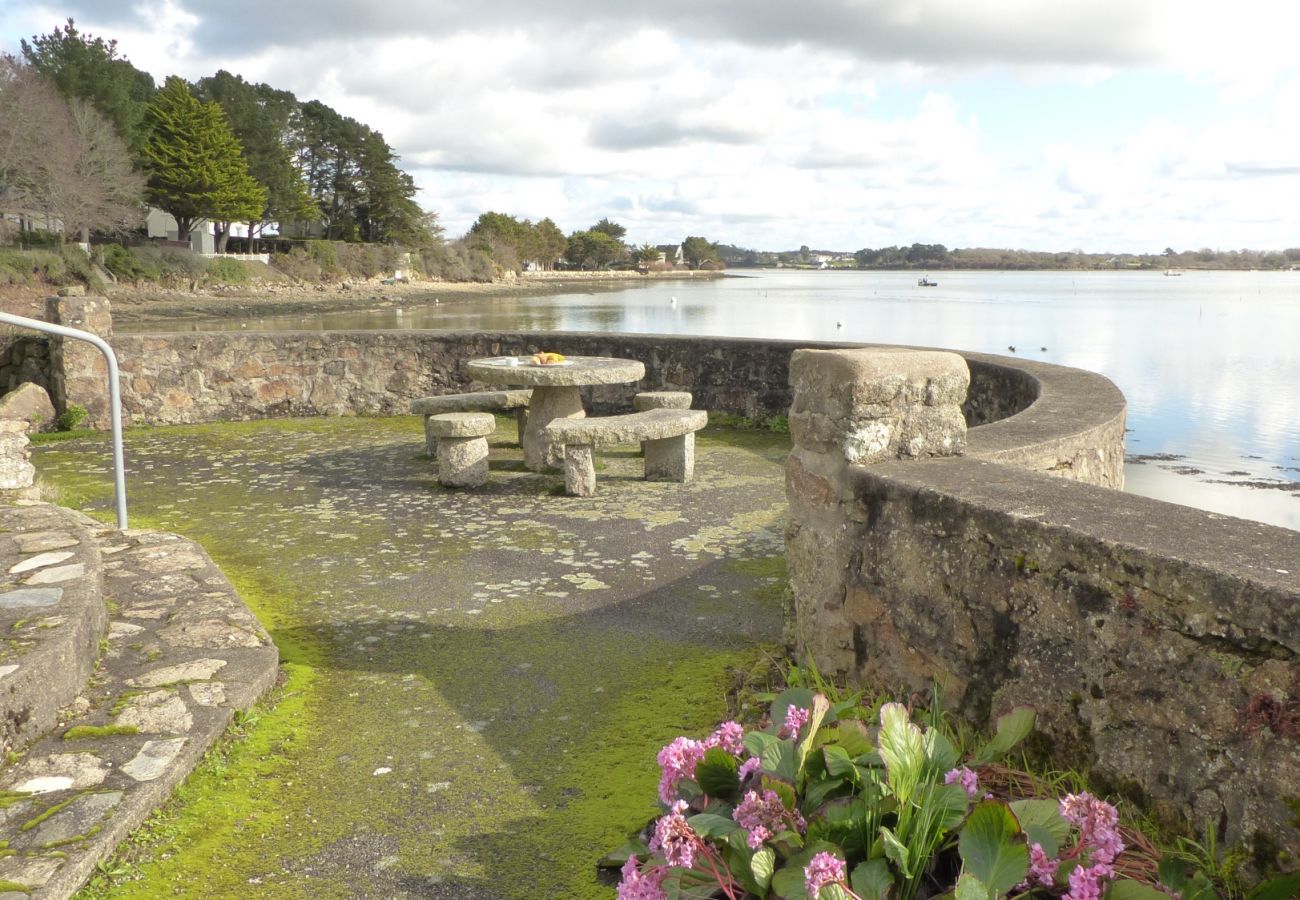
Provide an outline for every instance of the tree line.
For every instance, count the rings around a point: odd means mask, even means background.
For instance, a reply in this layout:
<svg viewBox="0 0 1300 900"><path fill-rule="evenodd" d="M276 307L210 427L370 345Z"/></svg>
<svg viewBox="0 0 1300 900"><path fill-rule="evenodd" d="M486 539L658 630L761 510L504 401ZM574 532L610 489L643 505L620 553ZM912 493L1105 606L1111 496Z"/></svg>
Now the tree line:
<svg viewBox="0 0 1300 900"><path fill-rule="evenodd" d="M1200 268L1215 269L1289 269L1300 265L1300 247L1276 251L1198 249L1179 251L1169 247L1159 253L1086 253L1080 249L1059 252L993 248L948 248L942 244L913 243L875 248L864 248L852 253L812 250L806 245L795 251L759 251L728 245L719 245L720 258L730 267L822 267L879 270L943 270L947 269L1038 270L1075 270Z"/></svg>
<svg viewBox="0 0 1300 900"><path fill-rule="evenodd" d="M254 238L272 223L329 240L427 245L439 236L436 218L417 206L413 178L397 166L399 158L380 133L318 101L301 102L291 93L223 71L191 83L171 75L161 87L119 53L115 41L82 33L70 18L65 26L21 42L21 57L0 56L0 210L57 221L65 234L126 232L141 226L145 202L174 216L183 241L202 220L214 223L219 249L223 249L233 223L245 223Z"/></svg>
<svg viewBox="0 0 1300 900"><path fill-rule="evenodd" d="M605 217L587 229L571 232L567 237L549 217L534 222L507 214L492 211L481 214L471 227L465 239L469 248L486 253L501 267L518 271L530 264L549 270L560 265L581 270L593 270L609 268L666 269L674 266L676 245L657 246L645 242L639 246L625 243L626 227ZM691 269L709 268L719 264L718 246L701 236L687 236L681 244L683 262Z"/></svg>

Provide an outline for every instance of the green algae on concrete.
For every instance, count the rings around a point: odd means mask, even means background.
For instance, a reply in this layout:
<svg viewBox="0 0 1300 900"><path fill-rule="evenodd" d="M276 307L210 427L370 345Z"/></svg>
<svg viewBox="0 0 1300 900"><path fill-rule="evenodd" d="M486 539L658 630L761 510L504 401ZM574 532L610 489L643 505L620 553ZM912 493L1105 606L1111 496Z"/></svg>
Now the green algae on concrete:
<svg viewBox="0 0 1300 900"><path fill-rule="evenodd" d="M421 421L411 418L289 420L127 431L128 487L132 525L175 530L201 542L270 631L280 649L286 678L278 694L211 755L148 827L83 895L87 897L148 897L166 894L279 897L607 898L614 892L597 882L594 863L655 814L656 751L678 734L702 734L724 715L729 669L748 670L780 637L783 436L712 429L701 435L695 483L674 486L643 482L632 447L608 453L597 498L553 497L561 478L520 469L510 422L502 421L493 440L493 469L486 488L464 492L443 491L423 454ZM100 437L37 445L33 455L42 477L104 518L112 516L107 442Z"/></svg>

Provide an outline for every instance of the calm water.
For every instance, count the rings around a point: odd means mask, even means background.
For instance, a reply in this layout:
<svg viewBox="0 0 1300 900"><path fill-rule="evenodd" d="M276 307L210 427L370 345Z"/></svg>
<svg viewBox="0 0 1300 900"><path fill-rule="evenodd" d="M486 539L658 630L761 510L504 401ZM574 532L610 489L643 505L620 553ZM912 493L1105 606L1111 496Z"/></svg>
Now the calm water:
<svg viewBox="0 0 1300 900"><path fill-rule="evenodd" d="M764 271L722 280L658 282L612 292L465 300L370 313L204 323L198 328L297 329L407 328L607 331L906 343L1013 355L1099 371L1115 381L1129 401L1127 488L1140 494L1300 530L1300 272L1191 272L1168 278L1157 272L1075 273L931 273L938 287L918 288L916 274L890 273Z"/></svg>

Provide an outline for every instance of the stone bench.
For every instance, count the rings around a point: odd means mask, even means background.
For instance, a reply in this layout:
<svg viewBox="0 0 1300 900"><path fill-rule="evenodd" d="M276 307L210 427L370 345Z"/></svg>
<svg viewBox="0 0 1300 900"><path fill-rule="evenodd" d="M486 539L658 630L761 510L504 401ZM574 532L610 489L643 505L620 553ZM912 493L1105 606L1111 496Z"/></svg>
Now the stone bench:
<svg viewBox="0 0 1300 900"><path fill-rule="evenodd" d="M426 434L435 439L439 484L450 487L478 487L486 483L488 475L488 445L486 437L496 429L496 419L490 412L454 412L426 416Z"/></svg>
<svg viewBox="0 0 1300 900"><path fill-rule="evenodd" d="M564 445L565 493L575 496L592 496L595 491L594 446L599 444L642 442L645 453L645 476L647 480L686 482L692 478L694 465L694 432L707 425L707 413L701 410L657 408L629 414L605 417L555 419L546 426L546 435L551 442Z"/></svg>
<svg viewBox="0 0 1300 900"><path fill-rule="evenodd" d="M511 410L515 412L518 435L521 446L527 421L527 413L532 391L528 389L511 389L507 390L493 390L470 393L442 395L411 400L411 413L425 416L426 448L430 458L436 458L437 448L436 437L429 430L429 420L432 416L450 413L487 412L502 412Z"/></svg>
<svg viewBox="0 0 1300 900"><path fill-rule="evenodd" d="M633 398L632 404L634 411L640 412L655 409L689 409L693 400L692 393L683 391L659 391L655 392L639 392ZM641 446L640 455L645 456L645 446L644 441Z"/></svg>

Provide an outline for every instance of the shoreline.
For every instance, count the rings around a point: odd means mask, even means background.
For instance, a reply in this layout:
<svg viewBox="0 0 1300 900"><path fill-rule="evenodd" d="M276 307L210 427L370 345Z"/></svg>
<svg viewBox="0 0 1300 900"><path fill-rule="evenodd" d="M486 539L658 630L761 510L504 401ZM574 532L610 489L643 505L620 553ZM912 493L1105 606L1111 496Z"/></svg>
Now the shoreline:
<svg viewBox="0 0 1300 900"><path fill-rule="evenodd" d="M216 285L193 290L152 285L141 287L111 285L102 293L112 304L114 320L133 324L204 319L357 311L389 308L417 299L440 299L465 300L520 295L540 295L569 292L578 287L590 291L616 291L646 280L662 281L728 278L724 271L639 273L621 272L530 273L495 282L414 281L385 284L380 280L356 281L314 285L283 281L261 281L243 285ZM44 298L58 291L56 287L44 286L5 291L0 297L0 310L34 318L43 318Z"/></svg>

